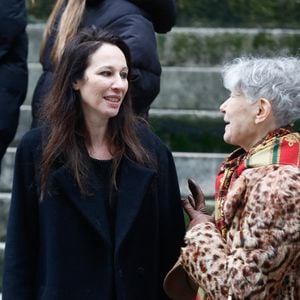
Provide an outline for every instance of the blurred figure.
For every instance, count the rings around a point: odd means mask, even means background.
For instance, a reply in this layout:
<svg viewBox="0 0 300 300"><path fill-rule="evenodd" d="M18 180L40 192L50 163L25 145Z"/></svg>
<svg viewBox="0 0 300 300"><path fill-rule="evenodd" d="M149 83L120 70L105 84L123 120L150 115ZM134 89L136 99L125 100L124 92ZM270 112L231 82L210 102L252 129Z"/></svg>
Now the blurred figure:
<svg viewBox="0 0 300 300"><path fill-rule="evenodd" d="M139 300L168 299L163 290L163 279L178 257L185 230L177 176L171 151L132 112L130 94L131 84L128 79L131 73L131 64L128 46L119 38L107 32L86 29L77 34L66 47L53 78L53 84L43 108L44 127L34 128L23 137L16 154L14 179L6 242L4 267L3 300L29 299L58 300L64 299L81 300Z"/></svg>
<svg viewBox="0 0 300 300"><path fill-rule="evenodd" d="M289 299L300 299L300 158L300 134L293 129L293 122L300 118L300 58L280 57L278 58L240 58L225 66L223 72L224 85L232 94L219 108L224 115L225 127L224 139L227 143L239 146L224 162L216 179L216 210L213 218L207 214L203 193L196 182L189 180L191 194L183 202L184 207L190 218L190 225L185 238L186 244L177 263L165 280L165 289L172 299L183 300L196 299L196 285L203 290L204 294L201 299L219 300L232 299L274 300Z"/></svg>
<svg viewBox="0 0 300 300"><path fill-rule="evenodd" d="M0 108L0 174L1 172L1 161L5 153L8 146L15 136L18 124L20 107L24 101L26 96L28 75L27 66L27 53L28 43L26 31L25 32L27 23L25 1L23 0L1 0L0 3Z"/></svg>
<svg viewBox="0 0 300 300"><path fill-rule="evenodd" d="M78 29L93 25L99 28L107 29L116 33L126 42L129 47L131 52L133 69L132 70L131 80L133 84L132 89L132 100L134 112L140 116L147 117L150 106L159 92L160 88L160 83L161 67L156 47L156 40L155 31L159 33L164 33L170 31L175 22L175 0L157 0L153 1L147 0L57 0L48 21L46 28L43 42L41 48L41 63L43 67L43 72L37 84L32 101L33 127L37 126L39 108L47 94L52 81L53 71L59 60L66 44L76 33Z"/></svg>

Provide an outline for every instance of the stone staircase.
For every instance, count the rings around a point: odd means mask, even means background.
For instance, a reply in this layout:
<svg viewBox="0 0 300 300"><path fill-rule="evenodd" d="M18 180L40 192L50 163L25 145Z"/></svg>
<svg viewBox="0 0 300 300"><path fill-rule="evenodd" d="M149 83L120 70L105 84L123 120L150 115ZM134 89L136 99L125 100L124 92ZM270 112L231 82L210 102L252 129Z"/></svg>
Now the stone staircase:
<svg viewBox="0 0 300 300"><path fill-rule="evenodd" d="M223 89L220 74L220 66L229 59L242 55L271 55L278 54L283 55L296 54L300 45L300 30L279 30L247 29L195 28L174 28L168 35L157 35L159 52L163 69L161 87L161 91L150 112L150 123L153 129L172 149L178 174L182 196L188 193L186 179L190 176L200 182L207 199L212 199L214 187L214 177L221 162L226 154L231 148L223 144L222 137L223 128L222 117L218 110L219 105L227 97L227 92ZM27 29L29 37L29 86L26 100L21 109L21 115L17 133L2 162L2 173L0 177L0 281L2 277L3 255L7 217L9 206L16 146L22 136L30 128L31 114L30 102L35 84L41 72L41 67L38 61L39 46L45 24L30 24ZM208 206L212 211L214 204L213 200L208 200Z"/></svg>

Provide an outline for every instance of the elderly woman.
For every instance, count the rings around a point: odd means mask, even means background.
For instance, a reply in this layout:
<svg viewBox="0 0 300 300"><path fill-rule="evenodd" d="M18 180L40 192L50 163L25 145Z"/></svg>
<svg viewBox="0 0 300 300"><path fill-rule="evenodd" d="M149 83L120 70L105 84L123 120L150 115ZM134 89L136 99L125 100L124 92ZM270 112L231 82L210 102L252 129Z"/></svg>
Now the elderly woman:
<svg viewBox="0 0 300 300"><path fill-rule="evenodd" d="M224 141L241 147L224 160L216 179L216 211L213 219L207 214L203 195L200 188L194 181L190 180L189 185L192 194L183 200L183 205L191 220L185 239L186 244L177 263L165 279L165 289L172 299L196 299L196 286L202 290L202 299L281 299L300 299L300 169L300 135L293 130L292 123L300 117L300 58L240 58L225 66L223 72L224 85L231 93L228 99L219 107L224 116L225 125Z"/></svg>

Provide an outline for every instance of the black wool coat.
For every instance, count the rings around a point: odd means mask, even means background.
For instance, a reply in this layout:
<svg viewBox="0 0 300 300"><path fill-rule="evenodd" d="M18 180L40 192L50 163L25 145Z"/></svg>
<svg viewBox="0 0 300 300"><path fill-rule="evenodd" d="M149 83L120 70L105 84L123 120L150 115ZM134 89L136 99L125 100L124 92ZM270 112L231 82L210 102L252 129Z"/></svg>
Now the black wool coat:
<svg viewBox="0 0 300 300"><path fill-rule="evenodd" d="M9 144L12 140L15 134L18 125L19 113L19 109L25 98L27 89L27 80L28 76L27 67L27 49L28 45L27 36L25 30L27 21L26 17L25 0L1 0L0 3L0 108L0 162Z"/></svg>
<svg viewBox="0 0 300 300"><path fill-rule="evenodd" d="M3 291L3 300L109 300L113 299L124 300L154 300L167 299L162 287L163 279L178 257L185 232L178 185L173 159L169 150L147 128L142 128L139 133L142 141L156 163L157 167L147 168L127 159L123 158L119 175L118 205L116 210L115 237L114 242L110 240L109 225L103 204L94 193L86 195L81 194L75 180L64 164L58 166L52 169L48 178L46 191L40 196L39 178L38 174L42 140L40 129L33 129L24 136L16 152L15 171L5 250ZM111 297L114 290L115 297Z"/></svg>
<svg viewBox="0 0 300 300"><path fill-rule="evenodd" d="M99 28L110 30L122 37L130 49L132 60L132 86L131 93L134 111L138 114L143 115L147 114L150 106L160 91L160 83L161 67L157 50L155 31L160 33L164 33L170 30L175 23L175 1L173 0L100 0L87 0L86 11L81 27L87 27L93 25ZM32 127L37 126L38 111L48 90L51 85L54 67L50 60L56 34L52 31L46 44L44 55L41 62L43 67L43 72L38 82L34 92L32 103L33 122Z"/></svg>

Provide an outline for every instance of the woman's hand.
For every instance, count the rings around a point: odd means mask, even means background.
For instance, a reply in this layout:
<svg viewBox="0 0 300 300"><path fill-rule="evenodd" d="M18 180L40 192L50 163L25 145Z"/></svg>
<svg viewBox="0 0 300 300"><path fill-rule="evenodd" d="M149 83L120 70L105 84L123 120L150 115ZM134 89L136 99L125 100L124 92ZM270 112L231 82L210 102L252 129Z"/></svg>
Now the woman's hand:
<svg viewBox="0 0 300 300"><path fill-rule="evenodd" d="M191 194L182 200L182 204L185 211L189 217L190 219L190 223L188 227L188 229L189 229L198 224L204 222L213 222L213 219L209 214L206 207L205 202L204 195L199 185L193 180L189 178L188 181L188 185L191 192Z"/></svg>

